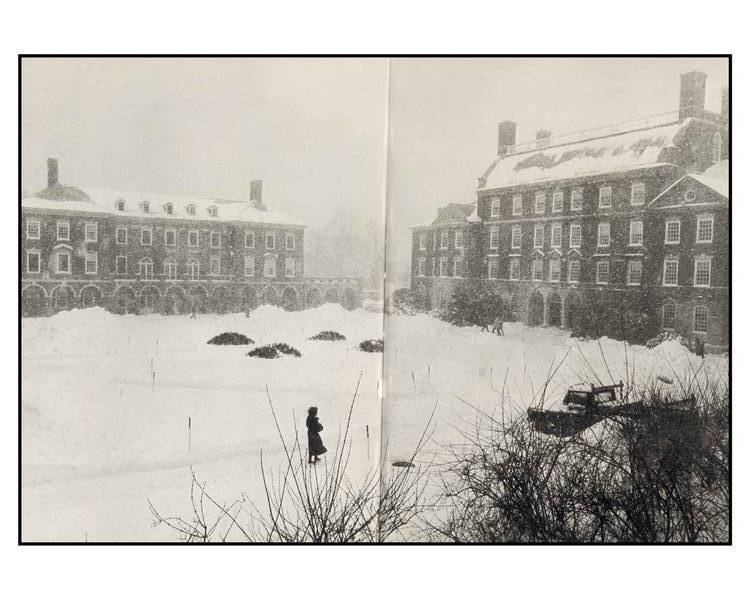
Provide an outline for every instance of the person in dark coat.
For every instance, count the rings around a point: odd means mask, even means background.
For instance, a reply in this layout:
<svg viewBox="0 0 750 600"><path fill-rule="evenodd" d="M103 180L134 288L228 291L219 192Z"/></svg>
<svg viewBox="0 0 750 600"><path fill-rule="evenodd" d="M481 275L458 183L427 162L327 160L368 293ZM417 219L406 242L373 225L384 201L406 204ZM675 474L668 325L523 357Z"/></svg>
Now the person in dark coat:
<svg viewBox="0 0 750 600"><path fill-rule="evenodd" d="M694 350L697 355L703 359L705 351L705 344L703 340L696 336L695 339Z"/></svg>
<svg viewBox="0 0 750 600"><path fill-rule="evenodd" d="M313 406L309 408L306 423L308 438L308 463L313 463L320 460L319 456L325 453L327 450L323 444L320 433L323 429L317 416L318 408Z"/></svg>

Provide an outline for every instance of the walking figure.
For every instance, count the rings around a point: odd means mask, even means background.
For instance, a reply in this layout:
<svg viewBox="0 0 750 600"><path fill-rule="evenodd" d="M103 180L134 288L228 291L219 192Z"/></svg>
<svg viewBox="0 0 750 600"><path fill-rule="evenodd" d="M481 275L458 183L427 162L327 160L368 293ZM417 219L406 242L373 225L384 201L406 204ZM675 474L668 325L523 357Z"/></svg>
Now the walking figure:
<svg viewBox="0 0 750 600"><path fill-rule="evenodd" d="M306 420L306 424L308 436L308 463L312 464L320 460L319 456L325 453L327 450L323 444L320 433L324 429L317 416L318 408L313 406L308 409L308 415Z"/></svg>
<svg viewBox="0 0 750 600"><path fill-rule="evenodd" d="M196 319L196 302L193 300L191 303L191 314L190 318L192 319Z"/></svg>
<svg viewBox="0 0 750 600"><path fill-rule="evenodd" d="M697 355L703 359L705 358L704 355L704 350L705 344L700 338L696 336L694 346L694 350L696 354Z"/></svg>
<svg viewBox="0 0 750 600"><path fill-rule="evenodd" d="M503 321L499 318L501 317L496 317L493 322L492 333L495 334L499 335L504 336L503 323Z"/></svg>
<svg viewBox="0 0 750 600"><path fill-rule="evenodd" d="M485 331L489 332L489 325L490 325L489 321L484 321L484 322L480 330L480 332Z"/></svg>

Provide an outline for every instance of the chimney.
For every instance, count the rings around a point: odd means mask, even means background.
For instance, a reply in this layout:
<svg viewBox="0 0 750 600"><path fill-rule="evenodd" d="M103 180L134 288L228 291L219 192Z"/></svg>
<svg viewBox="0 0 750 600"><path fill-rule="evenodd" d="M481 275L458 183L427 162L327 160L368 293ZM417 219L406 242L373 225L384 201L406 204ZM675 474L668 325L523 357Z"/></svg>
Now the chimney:
<svg viewBox="0 0 750 600"><path fill-rule="evenodd" d="M726 85L722 87L721 94L721 119L724 126L727 126L729 118L729 89Z"/></svg>
<svg viewBox="0 0 750 600"><path fill-rule="evenodd" d="M538 149L544 147L549 146L552 134L552 131L541 129L536 132L536 145Z"/></svg>
<svg viewBox="0 0 750 600"><path fill-rule="evenodd" d="M250 201L254 208L259 209L264 209L262 198L262 180L252 180L250 190Z"/></svg>
<svg viewBox="0 0 750 600"><path fill-rule="evenodd" d="M498 156L505 155L508 149L516 144L516 129L517 125L515 122L506 120L498 124Z"/></svg>
<svg viewBox="0 0 750 600"><path fill-rule="evenodd" d="M58 159L52 158L47 158L47 187L50 188L56 186L59 182L58 173L58 169L59 163Z"/></svg>
<svg viewBox="0 0 750 600"><path fill-rule="evenodd" d="M698 117L702 115L705 107L705 88L706 74L698 71L680 74L679 121L689 117Z"/></svg>

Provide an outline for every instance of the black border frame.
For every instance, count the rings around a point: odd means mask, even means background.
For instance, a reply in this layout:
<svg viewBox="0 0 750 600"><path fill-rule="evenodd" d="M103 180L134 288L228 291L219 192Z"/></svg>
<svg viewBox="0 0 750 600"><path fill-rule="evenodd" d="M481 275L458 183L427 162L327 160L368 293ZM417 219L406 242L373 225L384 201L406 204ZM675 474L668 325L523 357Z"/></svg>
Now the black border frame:
<svg viewBox="0 0 750 600"><path fill-rule="evenodd" d="M329 58L375 58L380 59L403 58L423 59L434 58L454 59L553 58L586 58L595 59L618 58L723 58L728 60L729 110L728 127L728 149L729 169L728 262L729 291L728 302L728 382L730 398L729 409L729 467L730 471L729 492L729 536L727 542L711 542L696 544L687 542L665 543L639 543L631 542L603 544L597 543L509 542L496 544L486 543L469 543L457 545L472 546L583 546L607 547L618 546L731 546L733 535L733 499L732 356L732 173L732 54L491 54L201 54L28 54L18 53L18 190L18 265L22 264L22 224L21 215L22 179L22 63L24 58L178 58L221 58L230 59L275 58L284 59ZM21 412L22 400L21 325L22 313L21 270L19 267L17 292L18 306L17 318L18 332L18 523L17 546L191 546L180 541L162 542L75 542L59 541L31 542L22 540L22 425ZM319 545L332 546L441 546L457 544L435 542L407 542L399 541L380 544L365 542L347 543L324 543ZM285 546L290 544L278 542L225 542L216 546ZM320 544L294 543L293 546L316 546Z"/></svg>

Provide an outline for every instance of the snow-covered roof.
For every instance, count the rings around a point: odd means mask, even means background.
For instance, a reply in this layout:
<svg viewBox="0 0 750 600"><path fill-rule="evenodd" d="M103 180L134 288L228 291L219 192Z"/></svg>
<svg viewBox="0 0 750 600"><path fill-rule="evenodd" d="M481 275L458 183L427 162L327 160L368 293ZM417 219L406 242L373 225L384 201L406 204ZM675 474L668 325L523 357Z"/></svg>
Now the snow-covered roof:
<svg viewBox="0 0 750 600"><path fill-rule="evenodd" d="M414 226L414 228L418 228L429 227L434 225L467 222L479 222L482 220L478 217L477 210L477 201L466 203L450 203L437 209L437 217L427 223Z"/></svg>
<svg viewBox="0 0 750 600"><path fill-rule="evenodd" d="M726 198L729 196L729 161L725 159L717 162L701 174L694 174L688 175L702 184L712 189Z"/></svg>
<svg viewBox="0 0 750 600"><path fill-rule="evenodd" d="M278 211L258 208L248 201L239 201L204 197L108 190L85 188L81 189L58 185L22 199L22 207L50 210L57 210L148 218L205 221L209 220L288 225L301 225L303 224ZM148 202L148 212L143 212L142 207L143 202ZM124 210L117 209L119 201L124 201ZM171 203L172 213L168 213L164 207ZM194 207L194 215L188 212L189 205ZM215 209L217 216L212 216L210 209Z"/></svg>
<svg viewBox="0 0 750 600"><path fill-rule="evenodd" d="M682 133L690 125L692 118L681 122L631 131L498 157L483 176L484 184L479 189L494 189L547 181L551 181L669 164L662 155L663 150L677 144Z"/></svg>

